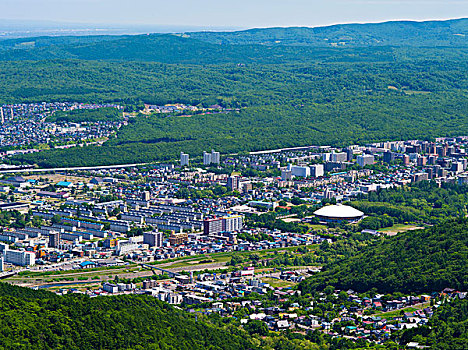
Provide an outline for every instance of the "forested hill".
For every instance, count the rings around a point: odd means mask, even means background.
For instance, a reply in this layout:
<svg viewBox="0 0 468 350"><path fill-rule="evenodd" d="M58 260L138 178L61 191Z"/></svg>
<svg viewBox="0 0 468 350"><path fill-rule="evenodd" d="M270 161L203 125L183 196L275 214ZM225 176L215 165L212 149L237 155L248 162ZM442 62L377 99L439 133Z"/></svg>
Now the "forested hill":
<svg viewBox="0 0 468 350"><path fill-rule="evenodd" d="M381 23L353 24L344 24L322 27L309 28L305 27L256 29L232 32L205 32L185 33L189 37L213 43L224 44L253 44L276 45L303 45L324 47L337 45L343 46L437 46L468 45L468 19L456 19L458 20L417 22L411 21L396 21Z"/></svg>
<svg viewBox="0 0 468 350"><path fill-rule="evenodd" d="M222 46L169 34L153 34L149 35L142 35L115 37L99 40L93 37L84 37L79 41L75 38L69 38L70 42L63 38L29 38L29 42L22 39L20 44L14 45L11 40L5 43L0 43L0 60L11 61L28 60L65 59L96 60L147 61L170 63L190 63L213 64L244 61L250 63L255 57L265 56L256 49L248 47L240 50L226 46Z"/></svg>
<svg viewBox="0 0 468 350"><path fill-rule="evenodd" d="M153 297L128 295L126 296L90 298L86 296L72 295L60 297L48 292L31 290L0 283L0 349L65 349L69 350L114 349L134 349L138 350L149 349L255 349L238 328L222 329L209 323L200 316L198 320L184 312L177 310Z"/></svg>
<svg viewBox="0 0 468 350"><path fill-rule="evenodd" d="M326 267L325 271L301 283L299 287L304 293L322 289L329 285L342 289L352 289L360 292L364 292L374 288L383 293L404 292L425 292L440 291L448 287L460 290L467 290L468 286L468 219L460 219L456 221L450 221L444 224L427 229L404 233L367 247L359 254L347 260L338 262Z"/></svg>
<svg viewBox="0 0 468 350"><path fill-rule="evenodd" d="M34 38L0 41L0 103L40 102L45 101L120 102L130 111L140 110L143 103L158 104L181 103L206 106L217 104L227 108L237 108L239 112L164 118L155 114L143 119L139 115L101 147L93 146L64 150L56 149L16 156L11 161L37 164L44 167L81 166L138 163L176 159L182 150L193 156L213 147L224 154L317 144L343 146L351 144L404 139L431 139L438 137L468 134L468 52L464 35L468 20L439 22L412 23L421 30L406 30L409 39L413 35L427 47L359 45L296 45L293 40L287 45L260 45L262 36L272 32L273 37L286 33L300 41L301 33L313 30L292 28L248 31L260 38L258 42L238 41L222 44L199 36L157 34L133 36ZM367 38L366 28L385 33L390 37L408 23L396 22L380 25L337 26L313 31L354 31ZM422 39L437 36L452 38L444 43ZM245 32L215 34L230 36L245 34ZM403 33L395 36L405 46Z"/></svg>
<svg viewBox="0 0 468 350"><path fill-rule="evenodd" d="M14 157L17 161L38 164L43 167L82 166L136 163L175 159L183 151L193 155L201 154L205 149L215 148L224 154L317 144L344 146L355 143L462 135L468 133L468 67L466 55L455 49L437 51L418 49L392 53L378 48L373 52L363 49L347 57L331 54L315 63L266 65L173 65L148 62L122 62L73 60L22 62L0 62L3 77L0 81L0 101L8 103L66 100L87 102L120 101L130 105L141 102L158 104L175 103L209 106L215 104L240 109L239 113L195 115L190 118L151 116L147 118L133 118L129 124L118 131L117 138L108 141L101 147L87 147L64 150L58 149ZM421 59L407 57L407 55L419 55Z"/></svg>
<svg viewBox="0 0 468 350"><path fill-rule="evenodd" d="M0 41L0 60L84 59L89 60L139 60L172 63L216 64L223 63L282 63L286 61L303 61L336 54L341 55L349 49L379 47L459 47L464 48L468 46L468 19L445 21L411 22L400 21L372 24L349 24L312 28L277 28L257 29L235 32L201 32L178 34L158 34L123 36L42 37L15 39Z"/></svg>

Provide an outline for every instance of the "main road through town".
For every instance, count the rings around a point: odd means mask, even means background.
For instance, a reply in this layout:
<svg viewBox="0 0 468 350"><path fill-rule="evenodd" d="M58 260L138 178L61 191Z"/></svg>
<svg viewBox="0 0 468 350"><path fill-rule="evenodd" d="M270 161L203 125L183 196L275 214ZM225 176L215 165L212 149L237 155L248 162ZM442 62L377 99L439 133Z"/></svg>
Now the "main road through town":
<svg viewBox="0 0 468 350"><path fill-rule="evenodd" d="M63 171L86 170L92 170L111 169L115 169L131 167L146 165L151 163L140 163L136 164L130 164L114 165L100 166L82 167L78 167L56 168L32 168L16 169L0 170L0 173L9 173L32 172L50 172Z"/></svg>

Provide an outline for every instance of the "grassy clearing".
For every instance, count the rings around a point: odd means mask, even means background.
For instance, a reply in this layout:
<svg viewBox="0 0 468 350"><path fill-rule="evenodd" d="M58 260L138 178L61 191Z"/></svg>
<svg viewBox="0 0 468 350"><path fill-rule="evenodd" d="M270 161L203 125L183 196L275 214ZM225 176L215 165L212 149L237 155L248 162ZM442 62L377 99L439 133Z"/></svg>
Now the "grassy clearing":
<svg viewBox="0 0 468 350"><path fill-rule="evenodd" d="M288 281L276 279L274 278L261 278L262 282L270 284L271 286L277 288L275 287L283 288L292 287L296 285L296 283Z"/></svg>
<svg viewBox="0 0 468 350"><path fill-rule="evenodd" d="M416 225L415 225L396 224L391 227L381 229L377 230L380 232L389 234L390 233L399 233L408 231L412 230L421 229L424 227L420 227Z"/></svg>
<svg viewBox="0 0 468 350"><path fill-rule="evenodd" d="M305 223L305 225L314 230L328 230L328 227L325 225L317 224L313 224Z"/></svg>

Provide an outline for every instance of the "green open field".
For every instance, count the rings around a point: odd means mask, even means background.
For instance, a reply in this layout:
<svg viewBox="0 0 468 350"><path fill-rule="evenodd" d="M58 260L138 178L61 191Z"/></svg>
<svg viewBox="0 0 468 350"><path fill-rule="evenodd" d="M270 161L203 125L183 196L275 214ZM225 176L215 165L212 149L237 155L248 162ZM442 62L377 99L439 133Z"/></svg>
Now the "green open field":
<svg viewBox="0 0 468 350"><path fill-rule="evenodd" d="M378 231L387 234L395 234L399 233L414 230L420 229L424 228L416 225L396 224L391 227L379 229Z"/></svg>
<svg viewBox="0 0 468 350"><path fill-rule="evenodd" d="M272 278L261 278L262 282L270 284L271 286L276 288L277 287L281 288L288 287L292 287L296 285L296 283L288 281Z"/></svg>

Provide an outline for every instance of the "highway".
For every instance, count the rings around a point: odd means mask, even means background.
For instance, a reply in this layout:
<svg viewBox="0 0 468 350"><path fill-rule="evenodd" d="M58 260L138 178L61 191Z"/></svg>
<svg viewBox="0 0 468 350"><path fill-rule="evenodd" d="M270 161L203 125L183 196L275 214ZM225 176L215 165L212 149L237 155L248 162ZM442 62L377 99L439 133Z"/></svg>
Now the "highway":
<svg viewBox="0 0 468 350"><path fill-rule="evenodd" d="M112 169L116 169L130 167L140 166L150 164L148 163L139 163L137 164L133 164L113 165L101 166L83 167L79 167L57 168L40 168L20 169L0 170L0 173L15 173L28 172L26 173L35 172L50 172L63 171L86 170L93 170Z"/></svg>
<svg viewBox="0 0 468 350"><path fill-rule="evenodd" d="M264 154L277 153L287 151L291 151L306 150L311 149L318 148L318 146L303 146L299 147L285 148L269 150L259 151L249 152L250 155L259 155Z"/></svg>

